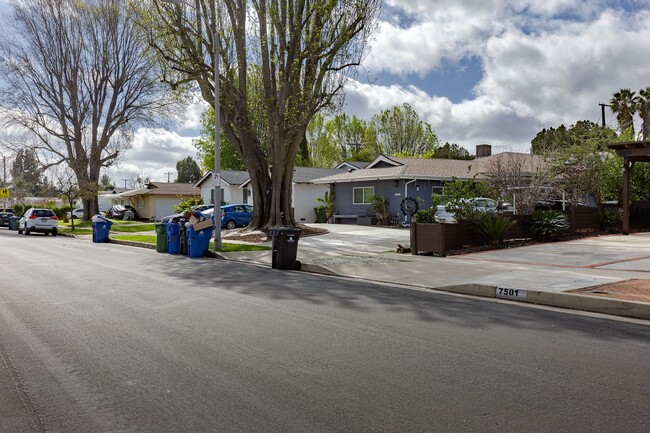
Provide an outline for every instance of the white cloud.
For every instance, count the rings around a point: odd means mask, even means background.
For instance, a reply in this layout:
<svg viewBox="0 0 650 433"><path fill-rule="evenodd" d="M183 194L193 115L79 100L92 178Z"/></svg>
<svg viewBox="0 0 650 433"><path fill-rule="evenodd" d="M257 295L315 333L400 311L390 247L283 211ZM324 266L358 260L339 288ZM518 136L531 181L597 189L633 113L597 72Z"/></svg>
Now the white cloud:
<svg viewBox="0 0 650 433"><path fill-rule="evenodd" d="M180 130L188 130L193 132L200 131L202 127L201 116L208 106L208 104L201 100L189 104L186 109L185 116L183 117L183 121L180 126Z"/></svg>
<svg viewBox="0 0 650 433"><path fill-rule="evenodd" d="M406 102L410 103L424 120L432 124L441 140L455 142L471 150L479 143L526 145L544 127L572 124L579 120L600 121L600 102L607 103L616 90L626 87L636 90L649 86L650 38L650 11L641 9L640 5L650 6L648 1L636 3L638 11L623 11L618 2L565 0L536 1L477 0L428 2L413 0L385 0L392 8L379 27L364 67L372 74L387 73L406 81L413 73L427 80L443 63L455 65L460 59L474 57L481 61L483 76L473 90L474 98L454 103L443 95L427 94L425 87L386 85L370 85L353 82L347 89L347 112L368 118L378 111ZM607 113L608 124L615 127L614 115Z"/></svg>
<svg viewBox="0 0 650 433"><path fill-rule="evenodd" d="M117 186L123 186L124 179L131 179L134 174L143 174L152 181L166 182L168 179L173 182L176 178L176 162L188 156L196 159L196 150L191 142L197 137L184 137L175 132L166 131L161 129L150 129L142 128L137 131L134 137L132 148L120 158L120 162L109 169L108 173Z"/></svg>

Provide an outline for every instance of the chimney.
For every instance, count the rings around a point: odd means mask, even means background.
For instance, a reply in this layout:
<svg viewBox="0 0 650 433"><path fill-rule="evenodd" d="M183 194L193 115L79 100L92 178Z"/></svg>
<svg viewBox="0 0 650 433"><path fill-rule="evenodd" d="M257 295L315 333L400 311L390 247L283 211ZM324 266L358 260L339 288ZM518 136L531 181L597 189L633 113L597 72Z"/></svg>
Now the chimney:
<svg viewBox="0 0 650 433"><path fill-rule="evenodd" d="M476 157L479 158L484 157L491 156L491 145L487 144L480 144L476 146Z"/></svg>

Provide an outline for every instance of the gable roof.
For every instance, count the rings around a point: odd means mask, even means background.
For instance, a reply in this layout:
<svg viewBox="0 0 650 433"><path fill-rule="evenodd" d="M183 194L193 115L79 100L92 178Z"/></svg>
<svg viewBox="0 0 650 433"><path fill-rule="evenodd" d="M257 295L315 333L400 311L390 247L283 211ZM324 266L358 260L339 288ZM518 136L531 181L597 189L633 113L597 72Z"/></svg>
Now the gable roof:
<svg viewBox="0 0 650 433"><path fill-rule="evenodd" d="M184 196L192 196L200 194L200 189L190 184L178 183L156 183L156 184L149 182L145 187L123 192L119 196L126 197L130 197L146 195L161 195Z"/></svg>
<svg viewBox="0 0 650 433"><path fill-rule="evenodd" d="M222 170L220 174L223 183L233 186L237 186L243 184L249 177L247 171ZM210 170L200 179L193 186L200 187L207 180L212 178L212 172L214 171Z"/></svg>
<svg viewBox="0 0 650 433"><path fill-rule="evenodd" d="M334 169L350 169L355 170L364 168L369 164L368 162L352 161L343 161L343 162L334 167Z"/></svg>
<svg viewBox="0 0 650 433"><path fill-rule="evenodd" d="M455 177L461 179L469 179L476 175L478 179L485 177L483 173L488 166L501 158L510 158L523 159L526 168L532 172L534 167L538 164L544 164L540 157L522 153L507 152L482 158L471 160L439 159L427 158L408 158L380 155L372 162L366 168L312 180L316 184L322 184L341 183L379 180L420 179L440 180Z"/></svg>

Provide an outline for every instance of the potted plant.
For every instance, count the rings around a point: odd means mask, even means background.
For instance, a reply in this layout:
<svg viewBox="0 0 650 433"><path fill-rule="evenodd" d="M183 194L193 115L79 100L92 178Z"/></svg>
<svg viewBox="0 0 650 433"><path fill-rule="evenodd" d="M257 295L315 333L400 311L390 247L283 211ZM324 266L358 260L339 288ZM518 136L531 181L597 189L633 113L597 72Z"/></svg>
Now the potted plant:
<svg viewBox="0 0 650 433"><path fill-rule="evenodd" d="M379 225L387 225L389 217L388 203L384 197L379 195L373 195L371 198L371 203L370 210L376 215L377 221Z"/></svg>
<svg viewBox="0 0 650 433"><path fill-rule="evenodd" d="M334 203L334 194L326 191L323 198L317 198L317 201L323 203L325 208L325 214L328 223L333 223L334 216L335 212Z"/></svg>

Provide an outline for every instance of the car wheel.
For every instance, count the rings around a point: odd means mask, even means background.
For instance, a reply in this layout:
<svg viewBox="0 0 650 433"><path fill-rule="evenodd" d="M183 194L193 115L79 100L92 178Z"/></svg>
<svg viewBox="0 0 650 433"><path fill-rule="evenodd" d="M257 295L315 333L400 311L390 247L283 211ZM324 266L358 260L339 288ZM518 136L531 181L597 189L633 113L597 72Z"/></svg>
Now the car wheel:
<svg viewBox="0 0 650 433"><path fill-rule="evenodd" d="M226 223L226 228L229 230L235 229L236 228L236 224L235 221L231 220Z"/></svg>
<svg viewBox="0 0 650 433"><path fill-rule="evenodd" d="M53 237L57 236L58 232L59 231L55 228L53 228L51 232L51 234Z"/></svg>
<svg viewBox="0 0 650 433"><path fill-rule="evenodd" d="M19 228L18 229L18 234L22 234L23 232L23 230Z"/></svg>
<svg viewBox="0 0 650 433"><path fill-rule="evenodd" d="M24 234L26 235L30 235L30 231L29 228L25 227Z"/></svg>

